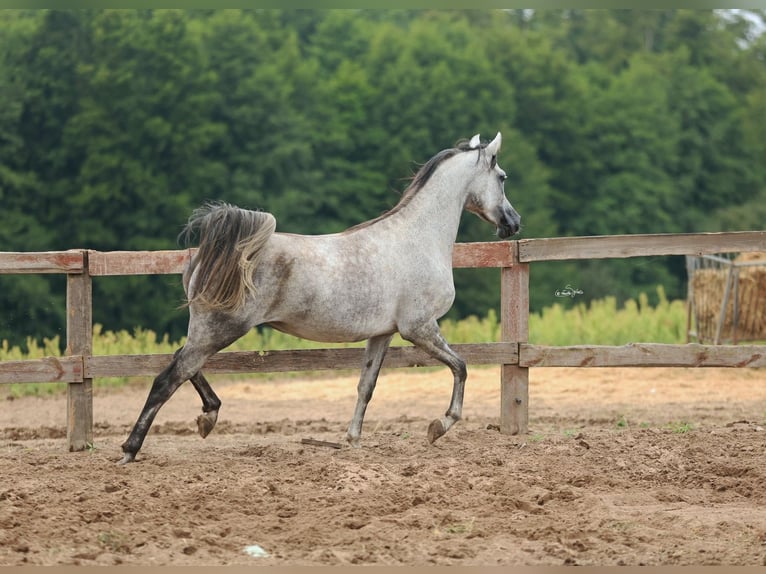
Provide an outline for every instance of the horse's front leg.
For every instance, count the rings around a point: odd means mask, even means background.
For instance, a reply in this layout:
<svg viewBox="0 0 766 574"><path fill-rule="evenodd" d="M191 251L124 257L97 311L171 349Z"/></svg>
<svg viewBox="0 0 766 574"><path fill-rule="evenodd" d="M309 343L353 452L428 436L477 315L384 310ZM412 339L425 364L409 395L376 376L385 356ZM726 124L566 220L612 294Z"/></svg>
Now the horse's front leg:
<svg viewBox="0 0 766 574"><path fill-rule="evenodd" d="M358 448L360 444L361 430L366 409L374 391L381 366L393 335L383 335L370 338L367 342L362 370L358 386L358 396L354 414L347 433L347 440L352 447Z"/></svg>
<svg viewBox="0 0 766 574"><path fill-rule="evenodd" d="M429 442L432 443L442 436L461 418L465 383L467 376L466 364L448 345L439 330L438 324L435 320L429 323L408 331L401 333L403 337L449 367L453 375L453 390L449 407L444 416L434 420L429 426L428 433Z"/></svg>

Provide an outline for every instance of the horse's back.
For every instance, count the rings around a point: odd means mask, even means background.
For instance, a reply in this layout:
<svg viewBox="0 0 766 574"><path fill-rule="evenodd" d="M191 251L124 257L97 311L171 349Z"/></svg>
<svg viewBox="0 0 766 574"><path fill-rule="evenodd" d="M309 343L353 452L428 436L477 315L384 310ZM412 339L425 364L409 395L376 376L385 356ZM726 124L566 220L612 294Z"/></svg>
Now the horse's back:
<svg viewBox="0 0 766 574"><path fill-rule="evenodd" d="M400 287L394 278L386 279L382 277L389 265L383 254L364 242L353 243L343 234L312 236L285 234L275 234L270 240L255 276L255 295L248 303L249 311L255 316L254 323L268 323L280 330L305 338L329 342L362 340L374 335L395 331Z"/></svg>

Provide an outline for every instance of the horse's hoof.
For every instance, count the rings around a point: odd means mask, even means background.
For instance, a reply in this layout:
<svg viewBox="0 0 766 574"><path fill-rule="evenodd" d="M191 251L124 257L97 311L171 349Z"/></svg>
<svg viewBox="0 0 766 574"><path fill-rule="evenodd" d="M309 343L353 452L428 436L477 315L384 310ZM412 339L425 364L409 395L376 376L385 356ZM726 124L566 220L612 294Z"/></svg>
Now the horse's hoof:
<svg viewBox="0 0 766 574"><path fill-rule="evenodd" d="M353 437L347 434L346 439L347 441L351 447L357 449L361 448L361 442L360 437Z"/></svg>
<svg viewBox="0 0 766 574"><path fill-rule="evenodd" d="M198 428L198 431L201 437L205 439L215 426L217 419L218 411L209 411L211 412L204 413L198 416L196 420Z"/></svg>
<svg viewBox="0 0 766 574"><path fill-rule="evenodd" d="M428 439L431 444L446 433L446 429L441 419L436 419L429 425L428 432Z"/></svg>
<svg viewBox="0 0 766 574"><path fill-rule="evenodd" d="M118 467L135 461L135 453L131 453L125 452L122 459L117 462Z"/></svg>

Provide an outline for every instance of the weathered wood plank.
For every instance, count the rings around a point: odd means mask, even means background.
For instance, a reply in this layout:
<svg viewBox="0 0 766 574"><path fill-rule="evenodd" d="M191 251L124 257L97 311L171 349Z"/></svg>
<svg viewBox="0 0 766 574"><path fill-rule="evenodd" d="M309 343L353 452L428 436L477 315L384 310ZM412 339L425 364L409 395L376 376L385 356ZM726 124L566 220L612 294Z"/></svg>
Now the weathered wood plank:
<svg viewBox="0 0 766 574"><path fill-rule="evenodd" d="M766 231L678 234L664 234L570 237L519 240L519 260L523 262L557 260L613 258L622 258L642 256L681 255L699 255L715 253L752 251L766 250Z"/></svg>
<svg viewBox="0 0 766 574"><path fill-rule="evenodd" d="M520 365L530 367L687 367L766 367L766 345L710 345L688 344L675 345L669 344L640 343L621 346L542 346L523 343L520 347Z"/></svg>
<svg viewBox="0 0 766 574"><path fill-rule="evenodd" d="M516 241L496 241L494 242L484 242L456 243L453 252L453 268L459 268L509 267L513 265L513 251Z"/></svg>
<svg viewBox="0 0 766 574"><path fill-rule="evenodd" d="M528 338L529 296L529 264L517 264L510 267L506 267L501 270L501 337L503 341L510 343L526 342ZM503 364L501 368L501 394L500 431L505 434L526 434L528 429L529 387L529 368L516 364ZM514 255L517 260L517 244Z"/></svg>
<svg viewBox="0 0 766 574"><path fill-rule="evenodd" d="M91 276L108 276L154 274L178 274L182 273L196 250L191 248L184 250L146 251L117 251L109 252L89 251L89 271Z"/></svg>
<svg viewBox="0 0 766 574"><path fill-rule="evenodd" d="M248 373L314 370L357 369L362 365L364 348L332 348L273 351L243 351L218 353L210 358L203 368L206 373ZM172 354L152 354L148 355L121 355L88 357L85 362L85 375L92 378L122 376L154 376L167 366L172 358ZM513 363L518 362L518 345L509 343L454 344L452 348L470 364L490 364ZM383 367L387 368L442 365L415 347L393 347L388 351Z"/></svg>
<svg viewBox="0 0 766 574"><path fill-rule="evenodd" d="M67 342L66 355L76 355L86 357L92 355L92 281L87 269L88 257L86 252L84 273L77 275L67 275L67 292L66 301L67 317L66 330ZM83 376L78 379L70 381L67 387L67 443L70 451L82 451L93 441L93 403L92 378Z"/></svg>
<svg viewBox="0 0 766 574"><path fill-rule="evenodd" d="M149 251L117 251L109 252L89 251L89 271L92 276L104 276L154 274L171 274L182 273L196 249ZM512 265L512 250L513 242L506 241L502 242L472 243L457 243L453 252L453 267L460 268L504 267Z"/></svg>
<svg viewBox="0 0 766 574"><path fill-rule="evenodd" d="M0 384L29 383L46 383L83 381L83 358L79 356L68 356L66 357L47 357L40 359L31 359L19 361L0 361Z"/></svg>
<svg viewBox="0 0 766 574"><path fill-rule="evenodd" d="M549 238L508 241L457 243L453 253L453 267L508 267L512 265L514 244L518 243L520 262L549 260L581 259L659 255L701 254L761 250L766 248L766 231L742 232L633 235ZM92 276L181 273L195 250L185 250L89 252L89 271ZM56 252L0 252L0 273L79 273L84 267L82 250Z"/></svg>
<svg viewBox="0 0 766 574"><path fill-rule="evenodd" d="M0 252L0 274L61 273L80 273L84 268L84 256L83 251L77 250L69 251L33 252Z"/></svg>

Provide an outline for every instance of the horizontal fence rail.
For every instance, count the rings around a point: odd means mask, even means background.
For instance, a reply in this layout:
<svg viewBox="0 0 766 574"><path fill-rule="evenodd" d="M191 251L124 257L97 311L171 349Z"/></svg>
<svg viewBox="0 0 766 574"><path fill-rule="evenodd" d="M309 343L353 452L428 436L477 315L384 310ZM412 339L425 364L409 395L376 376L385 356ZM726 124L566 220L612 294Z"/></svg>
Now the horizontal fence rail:
<svg viewBox="0 0 766 574"><path fill-rule="evenodd" d="M453 253L453 268L501 268L501 341L451 346L470 364L501 364L500 396L501 430L507 433L527 433L529 368L539 367L766 367L766 345L730 346L719 345L634 343L621 346L539 346L528 343L529 291L529 263L542 261L766 251L766 231L744 232L568 237L456 244ZM172 354L92 356L92 277L182 273L196 250L192 249L157 251L113 251L75 250L52 252L0 252L0 274L58 273L67 275L67 355L19 361L0 361L0 384L21 383L68 383L68 449L83 450L92 442L92 379L119 376L154 376L169 364ZM232 351L217 352L203 367L208 373L253 373L360 368L363 360L363 348L333 348L327 349ZM391 347L382 367L386 368L442 365L414 346Z"/></svg>
<svg viewBox="0 0 766 574"><path fill-rule="evenodd" d="M538 261L571 260L611 258L626 258L644 256L689 255L700 255L718 253L760 251L766 250L766 231L749 231L747 232L724 232L716 233L625 235L615 236L589 236L518 240L519 248L519 261L523 263Z"/></svg>
<svg viewBox="0 0 766 574"><path fill-rule="evenodd" d="M0 274L62 273L79 273L83 272L85 265L84 251L76 251L52 252L0 252Z"/></svg>
<svg viewBox="0 0 766 574"><path fill-rule="evenodd" d="M545 366L568 367L755 367L766 367L766 345L734 346L721 346L692 344L682 345L645 343L633 343L622 346L591 346L583 345L558 347L524 344L520 344L519 353L519 364L524 367L541 367Z"/></svg>
<svg viewBox="0 0 766 574"><path fill-rule="evenodd" d="M66 356L64 357L47 357L40 359L13 361L0 361L0 383L12 384L17 383L45 383L64 382L81 383L83 379L83 356Z"/></svg>
<svg viewBox="0 0 766 574"><path fill-rule="evenodd" d="M279 350L275 351L237 351L221 352L212 356L203 367L204 372L214 374L255 373L349 369L357 369L363 365L364 348L329 348L323 349ZM85 366L85 375L92 378L126 376L154 376L169 364L173 354L152 354L148 355L121 355L88 357ZM518 346L510 343L455 344L451 347L468 362L474 364L499 364L507 361L518 362ZM390 347L383 364L383 368L393 368L431 366L441 366L443 364L413 346Z"/></svg>
<svg viewBox="0 0 766 574"><path fill-rule="evenodd" d="M91 276L105 276L155 274L171 274L182 273L197 249L187 249L185 250L150 251L119 251L109 252L89 251L89 272ZM479 243L456 243L453 254L453 268L509 267L513 265L513 242L497 242Z"/></svg>

